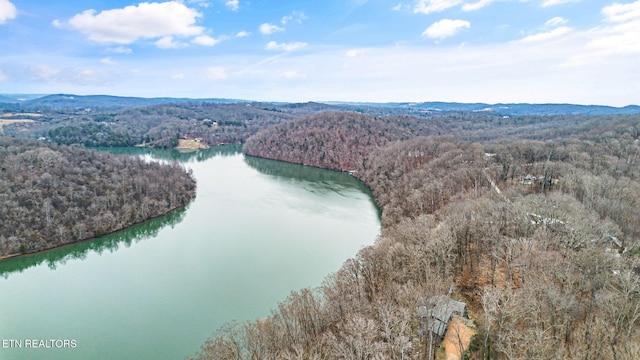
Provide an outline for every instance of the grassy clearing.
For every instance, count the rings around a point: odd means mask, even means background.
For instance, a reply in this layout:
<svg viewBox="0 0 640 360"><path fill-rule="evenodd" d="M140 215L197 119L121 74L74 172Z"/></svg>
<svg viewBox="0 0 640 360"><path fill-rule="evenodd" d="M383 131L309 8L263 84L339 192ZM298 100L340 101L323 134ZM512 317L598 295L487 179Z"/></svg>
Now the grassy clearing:
<svg viewBox="0 0 640 360"><path fill-rule="evenodd" d="M180 139L178 144L175 149L206 149L210 147L205 143L201 142L197 142L193 140Z"/></svg>
<svg viewBox="0 0 640 360"><path fill-rule="evenodd" d="M41 117L44 115L37 113L4 113L6 114L2 114L1 117L6 118L15 117L13 116L19 117L23 116L28 117Z"/></svg>
<svg viewBox="0 0 640 360"><path fill-rule="evenodd" d="M7 120L0 120L0 132L2 132L2 130L3 126L8 125L14 123L27 123L34 122L34 120L24 119L11 119Z"/></svg>

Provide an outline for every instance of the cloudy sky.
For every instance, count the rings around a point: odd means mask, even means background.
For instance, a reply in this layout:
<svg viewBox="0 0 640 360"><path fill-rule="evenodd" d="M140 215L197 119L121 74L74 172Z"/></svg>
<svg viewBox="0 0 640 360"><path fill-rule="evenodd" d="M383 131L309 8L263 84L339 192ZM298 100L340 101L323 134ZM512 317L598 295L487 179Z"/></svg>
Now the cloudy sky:
<svg viewBox="0 0 640 360"><path fill-rule="evenodd" d="M424 101L566 103L615 105L640 104L640 0L315 0L189 0L157 2L94 0L0 0L0 93L64 93L156 97L213 97L272 101Z"/></svg>

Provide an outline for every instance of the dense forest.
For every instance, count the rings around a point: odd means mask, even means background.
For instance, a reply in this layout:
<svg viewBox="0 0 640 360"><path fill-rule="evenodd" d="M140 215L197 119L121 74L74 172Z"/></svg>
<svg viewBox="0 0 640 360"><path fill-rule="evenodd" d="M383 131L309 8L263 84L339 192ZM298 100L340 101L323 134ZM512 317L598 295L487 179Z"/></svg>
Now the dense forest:
<svg viewBox="0 0 640 360"><path fill-rule="evenodd" d="M172 210L183 207L195 196L195 180L178 163L166 164L146 162L139 158L113 155L77 147L59 146L23 139L0 137L0 230L0 257L17 254L34 252L110 233L167 213Z"/></svg>
<svg viewBox="0 0 640 360"><path fill-rule="evenodd" d="M385 145L391 141L410 137L408 129L396 125L394 121L388 119L384 121L370 116L355 113L333 112L328 112L269 127L258 135L248 139L244 147L246 154L277 159L285 161L337 170L354 170L360 167L364 158L374 149ZM296 139L296 141L286 141L289 139Z"/></svg>
<svg viewBox="0 0 640 360"><path fill-rule="evenodd" d="M352 172L370 187L382 212L382 233L373 246L364 248L318 288L293 292L269 317L252 322L227 324L205 343L195 359L425 359L432 349L416 310L429 299L442 294L468 303L471 320L467 325L476 333L468 347L459 336L455 343L469 359L636 359L640 351L640 171L640 116L622 116L445 116L431 119L363 116L358 114L327 113L281 124L263 131L247 140L244 150L248 154ZM432 353L445 359L443 348Z"/></svg>

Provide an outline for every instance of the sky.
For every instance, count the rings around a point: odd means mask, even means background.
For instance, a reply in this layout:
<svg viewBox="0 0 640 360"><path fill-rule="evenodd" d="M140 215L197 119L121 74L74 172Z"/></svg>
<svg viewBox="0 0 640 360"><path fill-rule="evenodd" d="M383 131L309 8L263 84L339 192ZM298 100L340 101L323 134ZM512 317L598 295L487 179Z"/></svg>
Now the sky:
<svg viewBox="0 0 640 360"><path fill-rule="evenodd" d="M640 103L640 0L326 0L322 1L282 0L183 0L148 2L109 0L0 0L0 94L47 94L56 93L156 97L225 98L264 101L304 102L311 101L386 102L415 102L438 101L502 103L565 103L622 106Z"/></svg>

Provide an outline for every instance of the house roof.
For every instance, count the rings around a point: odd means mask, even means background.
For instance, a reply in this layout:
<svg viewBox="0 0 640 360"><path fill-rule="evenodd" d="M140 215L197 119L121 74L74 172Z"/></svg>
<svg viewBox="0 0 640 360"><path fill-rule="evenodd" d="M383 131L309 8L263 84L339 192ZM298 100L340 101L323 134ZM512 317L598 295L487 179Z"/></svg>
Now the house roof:
<svg viewBox="0 0 640 360"><path fill-rule="evenodd" d="M428 298L425 305L418 307L418 314L427 327L434 333L442 337L446 333L447 325L453 316L456 315L463 317L468 317L467 307L464 302L457 301L443 295Z"/></svg>

